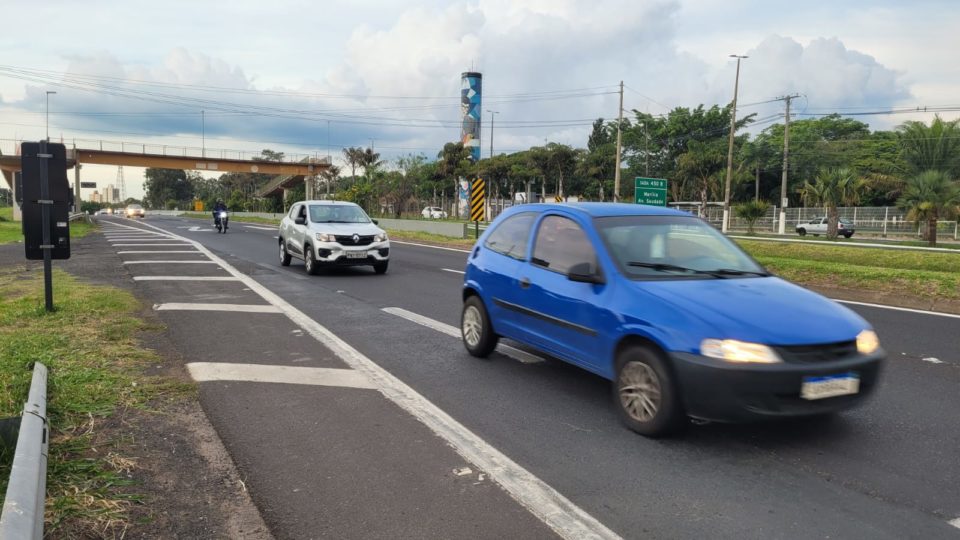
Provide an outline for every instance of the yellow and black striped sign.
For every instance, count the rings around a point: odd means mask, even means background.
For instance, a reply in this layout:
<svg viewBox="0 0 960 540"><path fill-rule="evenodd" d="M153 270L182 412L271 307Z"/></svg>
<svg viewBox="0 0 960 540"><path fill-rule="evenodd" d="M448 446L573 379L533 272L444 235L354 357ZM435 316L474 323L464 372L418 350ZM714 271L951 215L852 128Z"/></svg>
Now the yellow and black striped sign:
<svg viewBox="0 0 960 540"><path fill-rule="evenodd" d="M483 221L485 213L485 181L481 178L477 178L471 183L470 206L470 210L471 221Z"/></svg>
<svg viewBox="0 0 960 540"><path fill-rule="evenodd" d="M555 196L555 201L556 203L560 203L564 202L564 200L562 196L558 195Z"/></svg>

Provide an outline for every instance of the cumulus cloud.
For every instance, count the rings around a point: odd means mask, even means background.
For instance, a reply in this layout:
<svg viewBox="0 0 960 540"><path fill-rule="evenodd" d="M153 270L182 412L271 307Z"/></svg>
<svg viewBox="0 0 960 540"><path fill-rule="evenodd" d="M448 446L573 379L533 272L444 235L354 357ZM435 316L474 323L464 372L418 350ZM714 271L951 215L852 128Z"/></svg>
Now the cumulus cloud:
<svg viewBox="0 0 960 540"><path fill-rule="evenodd" d="M732 65L715 66L679 49L676 27L681 8L675 0L459 0L442 7L411 7L390 22L358 25L342 47L343 55L335 64L312 65L308 53L304 58L304 74L317 73L295 87L260 89L240 65L183 48L173 49L156 65L125 62L106 52L69 57L68 73L115 78L109 84L138 94L138 99L66 89L57 96L55 110L92 112L181 111L180 115L141 117L79 115L67 118L56 117L58 123L82 130L150 133L156 136L198 136L200 108L207 111L206 136L261 141L287 141L300 147L324 149L329 119L333 146L367 145L372 137L385 156L420 151L433 156L444 142L458 139L460 72L473 69L484 73L484 108L497 110L496 148L501 151L522 149L549 140L584 146L589 126L530 126L531 122L550 120L588 121L599 116L615 117L618 97L612 92L621 79L629 86L624 108L660 113L671 107L729 102L732 89ZM888 105L910 96L900 74L869 55L851 49L837 38L817 38L804 45L789 37L769 36L750 50L741 75L741 104L793 92L805 94L811 108ZM42 110L45 86L31 83L24 99L11 105L35 111ZM592 88L571 99L515 95ZM181 85L178 89L121 82L135 80ZM239 89L244 92L203 91L182 85ZM483 114L484 155L487 148L489 114ZM236 114L253 106L268 114L256 116ZM170 104L164 94L177 94L178 104ZM406 99L387 99L382 96L402 96ZM311 94L283 94L277 90Z"/></svg>

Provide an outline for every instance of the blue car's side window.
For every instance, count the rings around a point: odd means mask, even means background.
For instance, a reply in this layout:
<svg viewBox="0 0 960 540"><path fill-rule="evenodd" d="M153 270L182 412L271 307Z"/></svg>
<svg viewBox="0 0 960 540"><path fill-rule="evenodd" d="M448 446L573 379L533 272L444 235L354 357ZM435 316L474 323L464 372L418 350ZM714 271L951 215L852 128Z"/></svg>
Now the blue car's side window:
<svg viewBox="0 0 960 540"><path fill-rule="evenodd" d="M536 214L532 212L523 212L506 219L495 228L487 238L484 244L486 248L496 252L522 261L526 256L530 233Z"/></svg>
<svg viewBox="0 0 960 540"><path fill-rule="evenodd" d="M597 260L596 253L590 241L581 227L571 219L556 215L549 215L542 220L538 229L534 245L533 255L531 261L534 264L562 274L566 275L573 266L587 262L595 271L597 267Z"/></svg>

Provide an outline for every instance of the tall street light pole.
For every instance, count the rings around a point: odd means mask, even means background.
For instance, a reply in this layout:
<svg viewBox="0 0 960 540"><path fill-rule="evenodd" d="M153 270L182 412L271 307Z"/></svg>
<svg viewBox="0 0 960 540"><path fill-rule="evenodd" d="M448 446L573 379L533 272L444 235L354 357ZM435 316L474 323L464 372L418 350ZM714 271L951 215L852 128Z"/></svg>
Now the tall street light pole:
<svg viewBox="0 0 960 540"><path fill-rule="evenodd" d="M205 110L201 110L202 122L202 157L205 158Z"/></svg>
<svg viewBox="0 0 960 540"><path fill-rule="evenodd" d="M613 196L614 202L620 202L621 159L622 145L622 135L623 97L623 81L620 81L619 90L619 106L618 113L617 136L616 147L615 180L614 192Z"/></svg>
<svg viewBox="0 0 960 540"><path fill-rule="evenodd" d="M734 93L731 112L731 123L728 147L727 172L726 177L723 213L722 232L728 233L730 212L730 197L732 177L732 163L735 129L736 113L740 63L741 59L749 58L748 56L740 55L730 55L731 58L736 58L737 62Z"/></svg>
<svg viewBox="0 0 960 540"><path fill-rule="evenodd" d="M490 143L490 158L494 157L493 156L493 139L494 119L494 115L499 113L499 111L487 110L491 115Z"/></svg>
<svg viewBox="0 0 960 540"><path fill-rule="evenodd" d="M49 95L58 93L55 91L46 91L46 139L49 143Z"/></svg>

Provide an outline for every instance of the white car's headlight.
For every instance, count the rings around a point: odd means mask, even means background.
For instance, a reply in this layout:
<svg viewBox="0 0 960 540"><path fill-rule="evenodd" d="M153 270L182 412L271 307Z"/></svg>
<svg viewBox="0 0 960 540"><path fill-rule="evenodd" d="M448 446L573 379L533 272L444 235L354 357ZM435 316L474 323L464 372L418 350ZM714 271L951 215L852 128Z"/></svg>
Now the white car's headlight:
<svg viewBox="0 0 960 540"><path fill-rule="evenodd" d="M714 339L706 339L701 342L701 355L720 359L734 363L764 363L769 364L783 362L774 350L765 345L728 339L724 340Z"/></svg>
<svg viewBox="0 0 960 540"><path fill-rule="evenodd" d="M859 353L864 355L871 354L879 349L880 344L877 334L871 330L864 330L857 335L856 340L857 349Z"/></svg>
<svg viewBox="0 0 960 540"><path fill-rule="evenodd" d="M376 235L375 234L374 241L377 242L383 242L388 240L388 236L385 232L384 233L380 233Z"/></svg>
<svg viewBox="0 0 960 540"><path fill-rule="evenodd" d="M331 242L335 241L335 235L326 233L316 233L316 240L323 242Z"/></svg>

